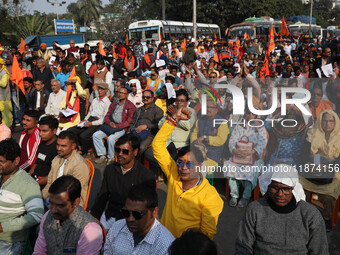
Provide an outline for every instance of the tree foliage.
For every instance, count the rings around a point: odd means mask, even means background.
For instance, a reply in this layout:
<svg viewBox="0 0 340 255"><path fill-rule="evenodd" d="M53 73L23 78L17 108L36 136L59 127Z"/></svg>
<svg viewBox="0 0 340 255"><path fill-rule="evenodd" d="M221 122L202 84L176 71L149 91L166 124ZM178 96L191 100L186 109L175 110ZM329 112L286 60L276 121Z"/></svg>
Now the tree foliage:
<svg viewBox="0 0 340 255"><path fill-rule="evenodd" d="M77 5L79 9L79 14L82 19L85 27L90 22L94 20L97 21L99 18L99 10L101 10L103 9L101 5L101 0L78 0Z"/></svg>
<svg viewBox="0 0 340 255"><path fill-rule="evenodd" d="M14 18L10 18L6 21L8 21L8 25L10 29L6 32L4 32L5 36L15 39L19 40L20 42L20 38L26 38L32 35L42 35L52 33L54 32L53 27L51 24L47 24L47 20L42 16L38 15L23 15L25 16L20 16L19 19Z"/></svg>

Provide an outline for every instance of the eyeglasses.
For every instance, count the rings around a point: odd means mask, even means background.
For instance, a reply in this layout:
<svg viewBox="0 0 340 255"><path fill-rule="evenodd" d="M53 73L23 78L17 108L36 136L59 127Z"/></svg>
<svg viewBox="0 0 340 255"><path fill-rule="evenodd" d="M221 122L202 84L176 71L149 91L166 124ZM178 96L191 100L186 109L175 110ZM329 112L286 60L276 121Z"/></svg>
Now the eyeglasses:
<svg viewBox="0 0 340 255"><path fill-rule="evenodd" d="M130 88L136 87L136 85L130 85Z"/></svg>
<svg viewBox="0 0 340 255"><path fill-rule="evenodd" d="M184 167L185 164L188 169L193 169L194 167L194 163L189 161L177 161L176 163L178 167L182 167L180 168Z"/></svg>
<svg viewBox="0 0 340 255"><path fill-rule="evenodd" d="M290 193L293 188L291 187L281 187L273 185L269 185L268 187L271 192L278 193L279 191L283 191L281 192L286 195L290 194Z"/></svg>
<svg viewBox="0 0 340 255"><path fill-rule="evenodd" d="M126 149L122 149L117 147L115 147L115 152L119 155L122 151L123 155L129 155L130 151L131 150Z"/></svg>
<svg viewBox="0 0 340 255"><path fill-rule="evenodd" d="M182 103L188 102L184 99L177 99L174 101Z"/></svg>
<svg viewBox="0 0 340 255"><path fill-rule="evenodd" d="M147 99L148 100L152 98L151 96L142 96L142 99Z"/></svg>
<svg viewBox="0 0 340 255"><path fill-rule="evenodd" d="M156 76L156 74L152 74L149 76Z"/></svg>
<svg viewBox="0 0 340 255"><path fill-rule="evenodd" d="M141 218L147 214L147 212L131 211L130 211L126 209L121 209L121 212L124 218L129 218L132 213L132 216L137 220L143 219Z"/></svg>
<svg viewBox="0 0 340 255"><path fill-rule="evenodd" d="M209 76L209 78L214 79L218 78L214 76Z"/></svg>

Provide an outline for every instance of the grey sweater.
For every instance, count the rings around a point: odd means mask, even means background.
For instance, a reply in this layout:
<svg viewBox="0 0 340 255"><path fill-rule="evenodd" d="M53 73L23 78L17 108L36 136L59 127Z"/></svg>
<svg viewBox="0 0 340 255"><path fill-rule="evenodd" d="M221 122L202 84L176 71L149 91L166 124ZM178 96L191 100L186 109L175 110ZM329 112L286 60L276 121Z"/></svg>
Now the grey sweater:
<svg viewBox="0 0 340 255"><path fill-rule="evenodd" d="M263 255L268 254L291 254L289 255L316 254L320 255L329 254L328 245L324 221L319 211L312 205L304 201L300 201L292 212L288 213L280 213L276 212L270 207L266 198L262 198L249 204L243 220L240 226L236 243L236 254L259 254Z"/></svg>

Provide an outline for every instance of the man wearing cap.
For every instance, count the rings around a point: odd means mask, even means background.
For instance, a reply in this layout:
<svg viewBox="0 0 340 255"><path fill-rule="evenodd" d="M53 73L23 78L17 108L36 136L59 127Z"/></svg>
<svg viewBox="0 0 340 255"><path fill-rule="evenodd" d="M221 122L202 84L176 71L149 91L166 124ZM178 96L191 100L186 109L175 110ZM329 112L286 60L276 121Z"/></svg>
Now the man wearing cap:
<svg viewBox="0 0 340 255"><path fill-rule="evenodd" d="M4 60L0 57L0 110L2 114L2 121L7 127L11 127L12 125L13 120L12 111L11 94L10 87L8 82L10 77L9 73L4 64Z"/></svg>
<svg viewBox="0 0 340 255"><path fill-rule="evenodd" d="M108 91L108 84L103 82L97 85L98 91L99 96L95 98L92 102L90 107L88 113L83 121L81 121L78 125L71 128L68 130L78 136L78 141L80 142L82 153L83 155L87 154L92 145L91 137L98 129L104 122L104 118L110 106L110 101L106 94Z"/></svg>
<svg viewBox="0 0 340 255"><path fill-rule="evenodd" d="M236 242L236 254L328 254L328 244L324 221L319 211L312 205L304 201L305 195L302 186L298 180L298 174L296 169L289 165L284 164L274 165L273 172L268 172L260 176L260 189L263 194L268 193L268 195L249 204L243 220L239 229L238 236Z"/></svg>
<svg viewBox="0 0 340 255"><path fill-rule="evenodd" d="M49 59L51 58L52 54L47 48L47 47L46 43L41 43L40 48L38 51L38 56L43 58L45 61L46 62L48 63Z"/></svg>

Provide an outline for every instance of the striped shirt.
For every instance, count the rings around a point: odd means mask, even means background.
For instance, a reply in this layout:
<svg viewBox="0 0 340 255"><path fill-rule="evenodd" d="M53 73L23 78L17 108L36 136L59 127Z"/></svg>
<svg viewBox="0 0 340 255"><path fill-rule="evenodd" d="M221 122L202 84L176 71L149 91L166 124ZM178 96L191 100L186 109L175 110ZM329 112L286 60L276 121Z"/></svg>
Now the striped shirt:
<svg viewBox="0 0 340 255"><path fill-rule="evenodd" d="M24 163L23 161L20 165L20 168L27 171L33 166L36 160L36 158L37 150L41 140L38 127L36 127L32 133L30 135L26 148L22 148L22 144L25 136L29 134L28 133L26 129L21 133L19 141L19 144L21 148L21 150L26 150L27 155L27 159Z"/></svg>
<svg viewBox="0 0 340 255"><path fill-rule="evenodd" d="M0 240L8 242L17 242L25 240L26 232L29 228L40 223L44 213L43 202L39 186L34 179L21 169L20 169L15 173L5 182L3 184L0 189L0 220L3 231L0 235Z"/></svg>

